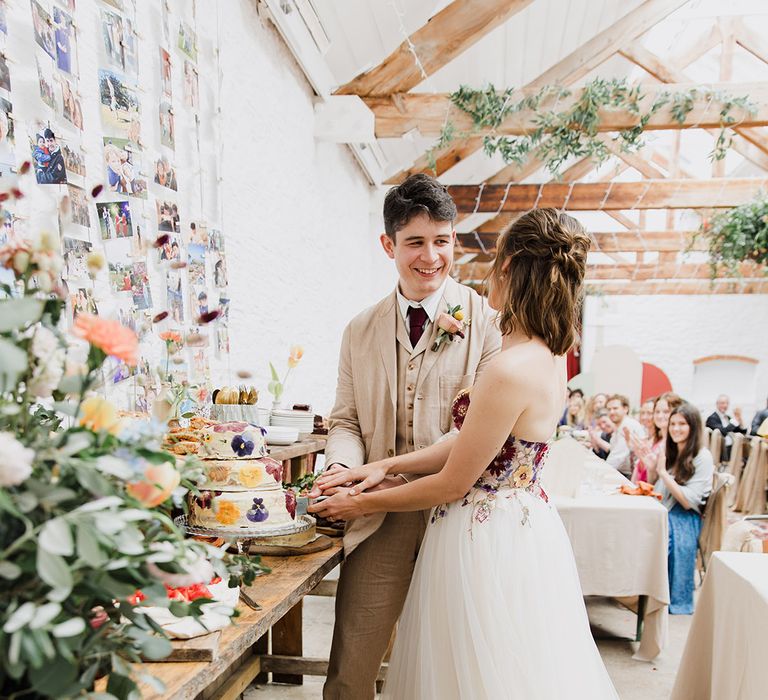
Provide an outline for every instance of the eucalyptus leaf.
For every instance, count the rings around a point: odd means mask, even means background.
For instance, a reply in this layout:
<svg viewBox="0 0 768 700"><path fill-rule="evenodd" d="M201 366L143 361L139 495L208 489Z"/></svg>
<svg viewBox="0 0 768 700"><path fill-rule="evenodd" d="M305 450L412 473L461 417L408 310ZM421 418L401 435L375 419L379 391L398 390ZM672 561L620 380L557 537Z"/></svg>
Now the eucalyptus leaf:
<svg viewBox="0 0 768 700"><path fill-rule="evenodd" d="M17 384L20 377L28 371L28 360L27 355L22 349L5 339L0 337L0 391L7 391L13 389Z"/></svg>
<svg viewBox="0 0 768 700"><path fill-rule="evenodd" d="M53 554L57 554L65 556L71 556L74 552L74 544L70 525L62 518L55 518L46 522L43 527L38 538L38 543L41 548Z"/></svg>
<svg viewBox="0 0 768 700"><path fill-rule="evenodd" d="M34 629L32 633L35 641L45 657L49 660L54 659L56 655L56 651L51 639L46 631L42 629Z"/></svg>
<svg viewBox="0 0 768 700"><path fill-rule="evenodd" d="M13 666L15 666L19 664L21 656L21 650L22 632L17 631L13 633L12 632L8 649L8 663Z"/></svg>
<svg viewBox="0 0 768 700"><path fill-rule="evenodd" d="M11 634L28 625L34 617L36 611L36 607L34 603L28 601L23 604L10 615L3 627L5 633Z"/></svg>
<svg viewBox="0 0 768 700"><path fill-rule="evenodd" d="M19 566L12 562L7 560L0 561L0 578L2 578L10 581L14 580L20 576L23 570Z"/></svg>
<svg viewBox="0 0 768 700"><path fill-rule="evenodd" d="M145 549L143 533L137 528L131 525L125 525L115 538L117 549L121 553L134 556L141 555Z"/></svg>
<svg viewBox="0 0 768 700"><path fill-rule="evenodd" d="M79 558L88 565L97 569L107 562L107 556L102 550L98 539L94 533L91 525L86 523L78 523L76 526L76 537L77 553Z"/></svg>
<svg viewBox="0 0 768 700"><path fill-rule="evenodd" d="M141 645L142 655L149 660L154 661L162 659L169 655L172 651L172 647L170 641L164 637L148 635Z"/></svg>
<svg viewBox="0 0 768 700"><path fill-rule="evenodd" d="M94 437L92 433L86 431L68 432L65 444L59 447L59 453L65 457L69 457L89 448L93 445Z"/></svg>
<svg viewBox="0 0 768 700"><path fill-rule="evenodd" d="M57 401L53 403L53 407L57 412L61 413L70 417L76 417L78 410L78 403L73 401Z"/></svg>
<svg viewBox="0 0 768 700"><path fill-rule="evenodd" d="M102 455L95 462L96 468L102 472L119 478L125 480L129 479L134 475L134 471L129 463L122 459L111 455Z"/></svg>
<svg viewBox="0 0 768 700"><path fill-rule="evenodd" d="M123 700L134 700L134 698L141 698L138 694L138 687L134 681L129 677L114 672L109 675L107 687L107 692Z"/></svg>
<svg viewBox="0 0 768 700"><path fill-rule="evenodd" d="M54 698L61 697L61 690L72 684L77 677L77 666L60 657L48 662L43 667L38 670L33 671L30 675L30 679L35 690L45 696Z"/></svg>
<svg viewBox="0 0 768 700"><path fill-rule="evenodd" d="M140 673L139 678L142 683L151 687L156 693L161 694L165 693L166 687L164 683L158 678L148 673Z"/></svg>
<svg viewBox="0 0 768 700"><path fill-rule="evenodd" d="M124 502L120 497L114 496L107 496L89 502L77 508L74 512L79 513L87 513L105 510L120 505Z"/></svg>
<svg viewBox="0 0 768 700"><path fill-rule="evenodd" d="M31 633L25 633L21 631L18 633L22 635L21 642L22 652L25 657L33 669L41 668L45 662L44 653Z"/></svg>
<svg viewBox="0 0 768 700"><path fill-rule="evenodd" d="M52 633L55 637L60 638L74 637L85 631L86 627L85 621L79 617L74 617L57 625L53 628Z"/></svg>
<svg viewBox="0 0 768 700"><path fill-rule="evenodd" d="M64 394L78 394L81 392L84 385L87 380L87 375L81 375L68 375L63 377L57 389Z"/></svg>
<svg viewBox="0 0 768 700"><path fill-rule="evenodd" d="M43 301L32 297L22 297L10 300L0 301L0 332L6 332L21 329L40 320L43 310Z"/></svg>
<svg viewBox="0 0 768 700"><path fill-rule="evenodd" d="M45 627L59 615L62 609L61 605L55 602L51 602L38 607L29 625L30 629L39 629Z"/></svg>
<svg viewBox="0 0 768 700"><path fill-rule="evenodd" d="M71 590L72 584L72 576L69 568L65 560L61 556L47 551L41 547L37 551L37 570L39 575L42 580L54 589L63 590Z"/></svg>

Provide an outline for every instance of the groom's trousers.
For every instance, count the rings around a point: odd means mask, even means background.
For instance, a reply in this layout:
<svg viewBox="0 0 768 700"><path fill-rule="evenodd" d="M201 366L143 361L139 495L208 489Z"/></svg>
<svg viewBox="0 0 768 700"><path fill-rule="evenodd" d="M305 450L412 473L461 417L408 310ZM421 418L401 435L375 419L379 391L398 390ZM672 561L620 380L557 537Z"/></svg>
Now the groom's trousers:
<svg viewBox="0 0 768 700"><path fill-rule="evenodd" d="M342 565L336 597L336 617L327 678L323 692L323 700L372 700L375 695L375 682L394 627L403 607L426 526L429 511L405 513L388 513L379 529L356 547Z"/></svg>

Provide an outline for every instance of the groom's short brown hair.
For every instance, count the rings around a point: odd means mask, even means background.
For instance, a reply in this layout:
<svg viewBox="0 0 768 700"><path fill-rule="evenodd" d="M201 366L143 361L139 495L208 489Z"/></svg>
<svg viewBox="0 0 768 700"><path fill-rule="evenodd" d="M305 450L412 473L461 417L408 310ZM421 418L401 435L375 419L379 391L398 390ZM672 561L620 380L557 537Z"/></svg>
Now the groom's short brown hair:
<svg viewBox="0 0 768 700"><path fill-rule="evenodd" d="M416 216L426 214L432 221L443 222L448 221L453 222L457 216L457 208L445 185L429 175L418 173L410 176L401 184L389 190L384 201L383 214L386 234L394 240L397 232L404 227Z"/></svg>

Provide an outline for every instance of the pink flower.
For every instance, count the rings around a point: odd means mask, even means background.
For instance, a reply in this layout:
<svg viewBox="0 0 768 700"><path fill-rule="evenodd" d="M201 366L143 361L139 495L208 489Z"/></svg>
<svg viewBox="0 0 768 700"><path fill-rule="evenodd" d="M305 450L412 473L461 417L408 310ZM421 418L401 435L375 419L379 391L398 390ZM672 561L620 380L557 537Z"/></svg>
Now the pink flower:
<svg viewBox="0 0 768 700"><path fill-rule="evenodd" d="M76 335L102 350L107 354L122 360L129 366L137 365L138 339L135 333L114 320L107 320L91 314L80 313L75 320L73 331Z"/></svg>
<svg viewBox="0 0 768 700"><path fill-rule="evenodd" d="M452 335L457 334L462 338L464 337L463 330L464 326L463 322L446 313L441 313L437 319L437 324L439 328Z"/></svg>

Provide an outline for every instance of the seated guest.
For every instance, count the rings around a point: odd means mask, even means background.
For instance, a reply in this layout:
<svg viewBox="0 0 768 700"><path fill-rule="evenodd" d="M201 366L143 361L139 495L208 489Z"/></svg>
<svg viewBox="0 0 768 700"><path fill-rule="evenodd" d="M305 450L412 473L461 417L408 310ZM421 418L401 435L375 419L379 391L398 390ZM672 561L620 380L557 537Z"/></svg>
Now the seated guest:
<svg viewBox="0 0 768 700"><path fill-rule="evenodd" d="M739 407L734 407L734 419L727 413L729 405L729 396L722 394L716 399L716 411L709 415L706 421L706 427L711 429L720 431L723 436L723 455L715 455L715 458L725 460L729 459L731 447L733 443L732 433L747 433L746 429L743 425L742 413Z"/></svg>
<svg viewBox="0 0 768 700"><path fill-rule="evenodd" d="M593 396L586 402L585 413L585 421L588 429L596 427L597 413L605 409L607 398L606 394L602 393L598 393Z"/></svg>
<svg viewBox="0 0 768 700"><path fill-rule="evenodd" d="M653 429L653 410L655 399L653 398L649 398L642 403L639 410L638 421L645 431L647 437L651 436Z"/></svg>
<svg viewBox="0 0 768 700"><path fill-rule="evenodd" d="M579 393L573 392L569 399L565 414L560 420L559 425L566 425L575 430L585 430L585 403L579 389Z"/></svg>
<svg viewBox="0 0 768 700"><path fill-rule="evenodd" d="M615 394L608 398L606 405L607 411L614 428L610 441L610 451L605 461L629 479L632 473L630 450L626 435L631 434L643 435L642 426L634 419L629 416L629 400L626 396Z"/></svg>
<svg viewBox="0 0 768 700"><path fill-rule="evenodd" d="M667 433L667 427L671 410L677 407L683 403L682 399L676 394L672 392L667 392L654 399L652 411L653 424L648 438L642 438L634 435L630 436L630 448L636 459L631 479L634 484L640 481L648 481L647 467L656 463L659 455L664 449Z"/></svg>
<svg viewBox="0 0 768 700"><path fill-rule="evenodd" d="M596 427L589 428L590 441L595 454L602 459L606 459L610 450L610 446L609 442L613 431L613 424L609 418L607 410L601 409L597 414L595 419Z"/></svg>
<svg viewBox="0 0 768 700"><path fill-rule="evenodd" d="M670 587L670 600L669 613L674 614L692 614L695 565L698 540L701 529L701 510L711 490L714 470L713 458L708 449L702 447L702 421L698 409L689 403L683 403L671 411L665 448L655 465L649 466L649 481L655 484L655 490L663 496L662 503L668 510L669 533L668 568Z"/></svg>
<svg viewBox="0 0 768 700"><path fill-rule="evenodd" d="M757 412L753 418L751 425L750 434L753 435L760 435L764 437L768 435L759 433L761 426L768 418L768 400L766 403L766 408L762 410Z"/></svg>

